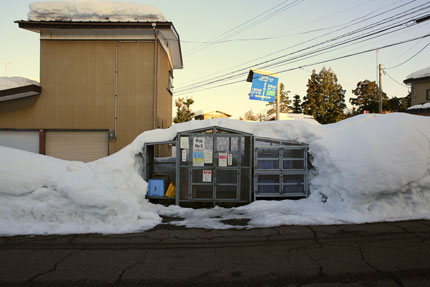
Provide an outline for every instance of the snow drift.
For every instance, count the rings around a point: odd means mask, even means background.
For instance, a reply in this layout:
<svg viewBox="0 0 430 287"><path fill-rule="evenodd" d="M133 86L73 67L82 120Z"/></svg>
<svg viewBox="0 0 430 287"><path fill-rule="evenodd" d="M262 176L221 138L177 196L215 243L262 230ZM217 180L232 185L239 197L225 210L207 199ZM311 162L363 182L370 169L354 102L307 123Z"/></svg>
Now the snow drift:
<svg viewBox="0 0 430 287"><path fill-rule="evenodd" d="M145 132L136 138L134 142L116 154L87 164L61 160L8 148L0 147L0 234L83 233L89 232L112 233L143 231L158 224L162 221L159 215L180 216L186 220L173 223L190 227L219 228L233 228L220 221L233 218L251 218L246 228L287 224L320 224L355 223L423 218L430 218L430 118L399 113L384 115L362 115L330 125L317 125L311 121L304 120L252 123L227 119L218 119L177 124L168 129ZM146 183L139 174L141 162L137 156L146 142L172 140L179 131L206 127L215 125L243 131L259 136L298 141L308 143L314 168L311 172L310 187L311 194L309 198L300 200L258 201L242 207L230 209L219 208L195 210L174 206L166 207L149 203L144 199L147 188Z"/></svg>
<svg viewBox="0 0 430 287"><path fill-rule="evenodd" d="M60 1L38 2L30 4L30 11L28 14L28 20L35 21L113 21L134 22L139 21L143 22L150 21L166 21L165 17L162 14L157 8L151 6L138 3L111 2L103 1L90 1L81 0L77 1Z"/></svg>

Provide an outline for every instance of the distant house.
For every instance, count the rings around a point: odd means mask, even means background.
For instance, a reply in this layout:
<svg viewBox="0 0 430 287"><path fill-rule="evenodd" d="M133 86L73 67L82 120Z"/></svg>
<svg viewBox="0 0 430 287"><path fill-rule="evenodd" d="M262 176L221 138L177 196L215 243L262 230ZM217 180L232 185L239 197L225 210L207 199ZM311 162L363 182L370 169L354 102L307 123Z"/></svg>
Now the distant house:
<svg viewBox="0 0 430 287"><path fill-rule="evenodd" d="M183 65L179 36L172 23L157 19L137 21L118 21L100 20L76 21L67 19L51 21L39 20L16 21L20 28L40 34L40 87L22 87L0 93L0 136L3 140L3 145L14 147L24 146L31 142L30 146L38 146L39 153L69 160L91 161L114 153L130 143L138 135L144 131L156 128L168 128L172 123L172 91L173 69L182 69ZM80 5L86 3L72 2L67 5Z"/></svg>
<svg viewBox="0 0 430 287"><path fill-rule="evenodd" d="M407 77L404 81L404 83L411 86L411 107L406 112L410 113L423 115L430 116L430 65L429 67L419 70L407 76Z"/></svg>
<svg viewBox="0 0 430 287"><path fill-rule="evenodd" d="M194 117L196 121L197 120L202 120L220 118L230 118L231 116L231 115L221 111L205 111L201 110L196 112Z"/></svg>

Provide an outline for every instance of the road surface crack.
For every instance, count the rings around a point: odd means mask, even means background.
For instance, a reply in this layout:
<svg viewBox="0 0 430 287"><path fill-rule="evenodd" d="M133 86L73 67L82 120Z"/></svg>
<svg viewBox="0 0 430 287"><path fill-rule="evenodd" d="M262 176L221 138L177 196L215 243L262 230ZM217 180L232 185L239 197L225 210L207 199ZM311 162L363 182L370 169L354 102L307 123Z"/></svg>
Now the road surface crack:
<svg viewBox="0 0 430 287"><path fill-rule="evenodd" d="M28 280L28 286L31 287L34 285L34 281L38 278L49 273L56 271L56 270L61 263L62 263L68 258L72 255L76 254L76 253L80 252L80 250L76 252L72 252L68 254L63 257L50 269L41 273L37 274Z"/></svg>
<svg viewBox="0 0 430 287"><path fill-rule="evenodd" d="M118 286L121 282L124 275L127 271L136 266L143 263L145 259L146 253L145 251L143 255L144 258L133 263L128 266L121 271L117 279L113 285L114 286Z"/></svg>
<svg viewBox="0 0 430 287"><path fill-rule="evenodd" d="M308 228L313 234L314 240L321 248L325 248L323 246L318 239L317 232L310 226L306 226L306 228Z"/></svg>
<svg viewBox="0 0 430 287"><path fill-rule="evenodd" d="M392 279L398 286L404 287L403 283L394 276L388 272L383 272L385 271L380 270L368 262L364 255L364 250L363 252L362 244L361 244L357 247L359 247L360 257L361 255L361 260L365 262L369 267L379 273L383 274L388 277Z"/></svg>

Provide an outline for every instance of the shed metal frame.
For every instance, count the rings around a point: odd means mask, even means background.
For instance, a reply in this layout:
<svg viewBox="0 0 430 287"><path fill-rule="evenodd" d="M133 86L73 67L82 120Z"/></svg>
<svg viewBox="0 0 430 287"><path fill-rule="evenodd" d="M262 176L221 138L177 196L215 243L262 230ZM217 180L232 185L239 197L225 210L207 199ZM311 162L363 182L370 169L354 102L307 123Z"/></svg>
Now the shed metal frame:
<svg viewBox="0 0 430 287"><path fill-rule="evenodd" d="M227 202L247 203L262 198L307 197L309 192L308 187L308 144L254 136L248 133L216 126L208 127L178 132L174 140L146 143L144 147L144 154L143 161L144 165L143 176L146 181L150 179L154 171L154 163L155 150L152 146L168 144L176 148L175 163L166 161L169 170L175 169L176 198L147 196L151 199L174 199L176 205L185 202ZM201 165L193 165L193 144L194 138L204 138L210 144L204 149L212 149L212 159L210 163L206 162ZM232 160L232 165L220 166L218 157L221 152L231 154ZM277 186L277 192L260 192L259 187L264 186ZM203 170L211 170L211 182L203 182ZM259 161L268 161L276 164L271 168L259 166ZM259 181L259 176L267 176L275 179L268 183ZM273 157L263 157L258 154L263 150L277 155ZM228 144L228 148L219 148L220 141ZM186 148L181 147L181 140L186 137ZM199 192L206 193L207 197L195 196ZM291 151L291 157L283 157L287 151ZM290 168L284 167L284 162L289 162ZM218 196L223 192L228 196L222 197ZM288 190L288 186L292 187L293 192ZM199 191L199 187L207 187L205 188ZM225 191L219 188L225 186ZM291 181L285 180L289 176ZM158 162L161 166L164 162ZM297 166L292 162L298 162ZM169 175L171 182L173 177ZM185 152L185 162L183 157Z"/></svg>
<svg viewBox="0 0 430 287"><path fill-rule="evenodd" d="M250 202L252 195L251 182L252 176L252 134L216 126L180 132L177 135L176 155L177 157L176 182L176 203L178 206L180 202L213 202L214 204L217 202ZM212 137L212 163L206 165L206 163L202 166L194 166L192 156L194 151L193 146L193 138ZM220 138L229 138L229 150L233 158L232 145L232 138L237 138L236 165L226 166L220 166L217 162L219 153L221 152L218 148L218 143ZM201 171L203 174L203 170L212 170L212 178L211 182L195 182L193 174L194 171ZM200 186L212 186L212 196L204 198L199 198L193 195L194 188ZM224 182L219 182L218 175L221 171L227 171L236 172L236 181L228 183ZM221 191L217 192L217 187L235 187L236 191L236 198L219 197ZM183 163L182 158L182 150L180 145L181 137L188 137L188 150L186 153L187 160ZM246 147L246 137L249 138L248 154L249 162L248 166L243 165L242 160L242 145ZM248 176L248 190L247 199L242 199L241 186L242 178ZM182 170L188 173L186 175L188 184L184 186L181 180ZM182 188L188 188L184 194L187 198L181 197ZM243 155L246 156L246 149Z"/></svg>
<svg viewBox="0 0 430 287"><path fill-rule="evenodd" d="M279 140L270 138L258 137L254 137L254 162L253 166L254 182L253 187L254 201L259 197L271 198L302 197L308 197L308 191L307 164L308 160L307 156L308 148L307 144L283 140ZM295 176L303 176L303 183L298 184L298 183L293 184L284 182L284 176ZM303 157L291 157L293 158L284 157L284 150L303 150ZM292 161L303 162L303 168L290 168L284 167L284 161ZM269 186L278 187L278 192L264 193L259 191L259 186ZM270 183L259 182L259 176L272 176L273 178L278 177L277 182L268 182ZM288 192L286 186L292 186L294 185L303 185L303 192ZM276 151L277 156L273 157L259 157L259 151ZM274 168L261 168L258 161L265 161L277 163ZM259 144L262 142L269 144L267 145Z"/></svg>

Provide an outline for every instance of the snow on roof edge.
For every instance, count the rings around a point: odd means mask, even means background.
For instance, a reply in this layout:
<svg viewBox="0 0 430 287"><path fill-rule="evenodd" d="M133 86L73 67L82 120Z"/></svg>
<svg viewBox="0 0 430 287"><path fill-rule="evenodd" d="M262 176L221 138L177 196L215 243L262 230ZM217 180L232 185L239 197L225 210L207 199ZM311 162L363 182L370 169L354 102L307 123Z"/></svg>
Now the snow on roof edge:
<svg viewBox="0 0 430 287"><path fill-rule="evenodd" d="M410 74L406 77L406 80L415 79L423 78L428 77L430 77L430 66L425 68L424 68L414 72Z"/></svg>
<svg viewBox="0 0 430 287"><path fill-rule="evenodd" d="M131 3L99 1L91 1L81 0L79 1L63 1L41 2L36 2L29 5L30 11L28 14L28 20L33 21L103 21L134 22L139 21L143 22L166 21L166 19L160 10L152 6L139 3Z"/></svg>

